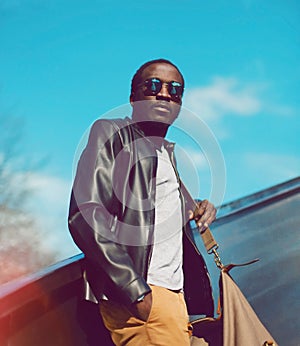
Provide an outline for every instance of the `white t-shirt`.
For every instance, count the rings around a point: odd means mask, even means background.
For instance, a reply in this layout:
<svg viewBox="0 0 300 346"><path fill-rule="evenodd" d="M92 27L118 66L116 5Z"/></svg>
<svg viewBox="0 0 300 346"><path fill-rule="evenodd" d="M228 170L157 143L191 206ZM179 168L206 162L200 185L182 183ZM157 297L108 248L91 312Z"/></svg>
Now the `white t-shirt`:
<svg viewBox="0 0 300 346"><path fill-rule="evenodd" d="M155 221L154 232L154 241L152 255L148 272L147 283L174 290L183 289L182 248L182 207L179 192L179 184L173 167L166 149L162 145L162 151L157 150L158 159L158 163L156 179Z"/></svg>

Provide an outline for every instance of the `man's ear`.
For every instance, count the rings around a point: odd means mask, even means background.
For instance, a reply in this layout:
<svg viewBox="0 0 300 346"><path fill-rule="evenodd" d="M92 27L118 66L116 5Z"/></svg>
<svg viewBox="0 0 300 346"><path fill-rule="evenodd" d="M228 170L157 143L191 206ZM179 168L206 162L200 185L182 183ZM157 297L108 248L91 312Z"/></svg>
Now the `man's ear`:
<svg viewBox="0 0 300 346"><path fill-rule="evenodd" d="M134 101L134 93L132 92L130 96L130 104L133 105Z"/></svg>

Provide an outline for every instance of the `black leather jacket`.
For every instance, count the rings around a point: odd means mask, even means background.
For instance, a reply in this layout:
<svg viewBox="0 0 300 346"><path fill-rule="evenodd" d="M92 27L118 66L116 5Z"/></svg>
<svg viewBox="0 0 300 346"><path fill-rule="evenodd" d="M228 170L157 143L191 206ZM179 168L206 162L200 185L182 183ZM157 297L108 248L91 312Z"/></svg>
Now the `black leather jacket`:
<svg viewBox="0 0 300 346"><path fill-rule="evenodd" d="M103 294L108 298L124 304L131 304L141 295L152 290L146 281L148 267L151 256L154 223L155 179L157 164L157 158L155 145L143 133L130 118L110 120L99 120L94 123L91 129L87 145L80 158L72 191L69 214L69 229L75 242L85 255L87 280L91 287L94 295L98 300L103 298ZM213 315L213 303L211 287L206 265L193 240L193 235L188 221L184 227L183 238L183 253L184 285L185 297L190 314L200 314ZM181 193L184 212L184 217L187 210L194 209L189 195ZM167 149L174 167L176 167L173 150L174 144L166 142Z"/></svg>

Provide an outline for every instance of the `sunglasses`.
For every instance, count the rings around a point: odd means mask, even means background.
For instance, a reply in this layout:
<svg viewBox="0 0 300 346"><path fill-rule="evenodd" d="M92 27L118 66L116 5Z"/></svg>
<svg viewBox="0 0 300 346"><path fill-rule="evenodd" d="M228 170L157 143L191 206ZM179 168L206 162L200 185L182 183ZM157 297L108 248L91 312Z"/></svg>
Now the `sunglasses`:
<svg viewBox="0 0 300 346"><path fill-rule="evenodd" d="M183 86L181 83L174 81L166 82L162 82L160 79L156 78L149 78L137 86L138 87L144 86L145 88L143 92L145 96L154 96L158 94L161 90L164 83L167 85L167 89L169 94L175 102L180 102L183 94Z"/></svg>

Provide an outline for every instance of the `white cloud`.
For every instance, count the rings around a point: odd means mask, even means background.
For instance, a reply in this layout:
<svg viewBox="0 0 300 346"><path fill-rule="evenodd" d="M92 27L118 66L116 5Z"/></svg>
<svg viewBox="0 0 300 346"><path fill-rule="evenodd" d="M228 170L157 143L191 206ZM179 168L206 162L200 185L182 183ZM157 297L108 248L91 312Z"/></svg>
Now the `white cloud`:
<svg viewBox="0 0 300 346"><path fill-rule="evenodd" d="M191 111L198 115L211 129L218 139L228 138L230 135L225 121L232 121L234 117L239 117L254 116L259 114L284 116L284 117L295 116L295 109L289 105L278 104L272 100L271 102L265 94L269 86L267 83L245 83L237 78L231 77L226 78L218 76L213 78L211 84L204 86L200 86L195 88L187 89L184 99L184 106Z"/></svg>
<svg viewBox="0 0 300 346"><path fill-rule="evenodd" d="M200 148L192 148L191 146L181 147L178 146L176 153L176 157L178 162L183 166L192 165L196 167L198 168L196 169L202 169L206 168L207 164L207 161L203 152L198 149Z"/></svg>
<svg viewBox="0 0 300 346"><path fill-rule="evenodd" d="M216 120L223 116L228 114L242 116L247 116L257 114L262 108L262 102L257 95L260 90L261 90L262 86L256 86L243 84L237 78L231 78L215 77L213 80L211 85L189 89L187 91L185 97L185 106L201 116L201 118L207 121Z"/></svg>
<svg viewBox="0 0 300 346"><path fill-rule="evenodd" d="M296 115L295 109L292 107L284 105L275 105L269 104L265 106L265 110L270 114L282 116L288 117Z"/></svg>
<svg viewBox="0 0 300 346"><path fill-rule="evenodd" d="M184 106L196 113L200 115L202 119L209 121L219 119L225 115L246 116L255 115L263 110L269 113L285 116L291 116L295 114L295 110L291 106L271 103L263 98L262 92L267 89L267 84L250 84L244 83L236 78L232 77L225 78L220 76L212 78L212 82L210 85L188 89L187 90L184 99Z"/></svg>
<svg viewBox="0 0 300 346"><path fill-rule="evenodd" d="M49 208L53 208L56 209L60 208L64 206L69 197L70 191L70 182L54 176L38 174L39 173L32 173L28 175L27 182L28 186L38 198L42 197L42 201L46 202Z"/></svg>
<svg viewBox="0 0 300 346"><path fill-rule="evenodd" d="M287 180L291 179L299 175L300 162L300 158L296 156L290 155L284 155L268 153L261 153L249 152L244 155L245 162L248 168L255 172L260 172L259 176L262 178L270 181L270 183Z"/></svg>
<svg viewBox="0 0 300 346"><path fill-rule="evenodd" d="M70 182L56 176L44 175L40 173L31 173L27 178L27 185L31 193L30 196L29 201L26 206L27 210L31 213L41 228L41 232L44 236L43 243L46 248L59 253L61 259L65 258L74 254L79 251L74 244L68 231L67 224L67 218L71 184Z"/></svg>

